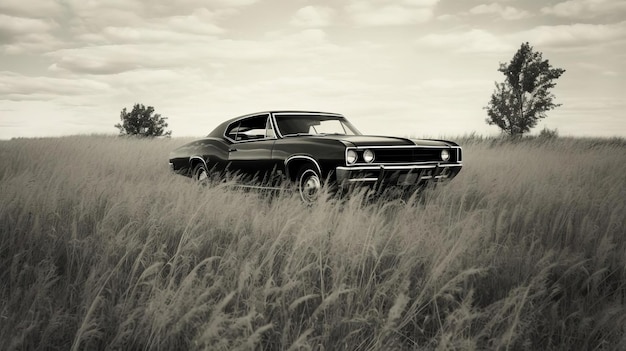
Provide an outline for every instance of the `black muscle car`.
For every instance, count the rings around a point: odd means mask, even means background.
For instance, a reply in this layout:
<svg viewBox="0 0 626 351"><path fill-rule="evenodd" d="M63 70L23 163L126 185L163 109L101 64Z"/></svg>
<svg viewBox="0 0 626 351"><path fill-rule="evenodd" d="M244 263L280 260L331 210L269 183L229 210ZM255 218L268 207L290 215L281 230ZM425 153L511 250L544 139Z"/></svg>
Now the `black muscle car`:
<svg viewBox="0 0 626 351"><path fill-rule="evenodd" d="M404 138L362 135L342 114L319 112L291 111L272 111L246 115L229 120L221 124L206 137L181 146L171 152L169 162L171 169L201 182L213 177L222 178L235 173L238 181L248 186L275 188L283 186L285 181L295 186L304 202L314 201L323 184L328 183L329 187L337 189L347 189L359 185L366 185L381 189L392 187L416 189L431 183L453 178L458 174L462 166L462 148L454 142L442 140L413 140Z"/></svg>

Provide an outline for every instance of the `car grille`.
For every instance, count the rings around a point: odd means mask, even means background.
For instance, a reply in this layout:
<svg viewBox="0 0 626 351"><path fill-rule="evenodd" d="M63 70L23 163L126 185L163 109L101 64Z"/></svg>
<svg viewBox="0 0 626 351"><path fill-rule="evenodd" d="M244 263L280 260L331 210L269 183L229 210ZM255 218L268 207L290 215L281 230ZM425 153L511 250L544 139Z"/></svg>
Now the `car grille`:
<svg viewBox="0 0 626 351"><path fill-rule="evenodd" d="M441 162L441 151L444 148L371 148L375 154L375 158L374 163L387 163L428 162ZM447 149L450 153L450 157L449 162L456 162L458 149L454 148Z"/></svg>

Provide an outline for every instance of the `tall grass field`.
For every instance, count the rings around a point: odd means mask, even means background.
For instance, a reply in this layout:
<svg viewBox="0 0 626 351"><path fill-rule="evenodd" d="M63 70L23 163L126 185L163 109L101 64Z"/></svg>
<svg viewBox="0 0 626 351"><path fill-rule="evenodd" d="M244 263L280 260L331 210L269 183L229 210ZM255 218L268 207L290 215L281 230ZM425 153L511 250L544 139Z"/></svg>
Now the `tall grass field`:
<svg viewBox="0 0 626 351"><path fill-rule="evenodd" d="M168 171L168 153L189 139L133 139L97 136L0 141L0 350L626 350L626 142L622 139L526 139L515 141L474 138L458 138L464 149L464 168L456 179L407 200L369 199L362 191L340 199L324 196L312 206L303 205L296 194L246 191L221 182L204 188Z"/></svg>

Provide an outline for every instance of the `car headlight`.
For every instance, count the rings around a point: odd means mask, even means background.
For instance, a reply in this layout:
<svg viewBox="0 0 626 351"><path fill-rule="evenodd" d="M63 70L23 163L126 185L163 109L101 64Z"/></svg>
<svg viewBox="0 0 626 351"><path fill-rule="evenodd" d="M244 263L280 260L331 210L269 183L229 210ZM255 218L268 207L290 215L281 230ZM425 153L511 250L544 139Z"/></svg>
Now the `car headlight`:
<svg viewBox="0 0 626 351"><path fill-rule="evenodd" d="M448 150L442 150L441 153L441 159L444 161L448 161L450 158L450 154Z"/></svg>
<svg viewBox="0 0 626 351"><path fill-rule="evenodd" d="M348 165L353 164L357 161L358 156L356 152L357 151L350 149L352 150L348 150L346 156L346 161Z"/></svg>
<svg viewBox="0 0 626 351"><path fill-rule="evenodd" d="M363 158L366 163L370 163L374 161L375 156L373 151L368 149L366 150L365 150L363 154Z"/></svg>

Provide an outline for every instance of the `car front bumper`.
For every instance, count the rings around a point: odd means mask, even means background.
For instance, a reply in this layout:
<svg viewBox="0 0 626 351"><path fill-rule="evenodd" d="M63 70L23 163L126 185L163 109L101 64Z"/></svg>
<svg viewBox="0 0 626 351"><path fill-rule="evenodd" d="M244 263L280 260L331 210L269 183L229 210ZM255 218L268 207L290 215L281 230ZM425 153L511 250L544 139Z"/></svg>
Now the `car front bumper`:
<svg viewBox="0 0 626 351"><path fill-rule="evenodd" d="M454 178L462 168L462 164L458 163L426 163L428 164L410 165L382 165L360 166L341 166L336 168L336 174L337 184L342 187L348 187L358 185L393 186L405 186L424 185L431 182L437 182Z"/></svg>

